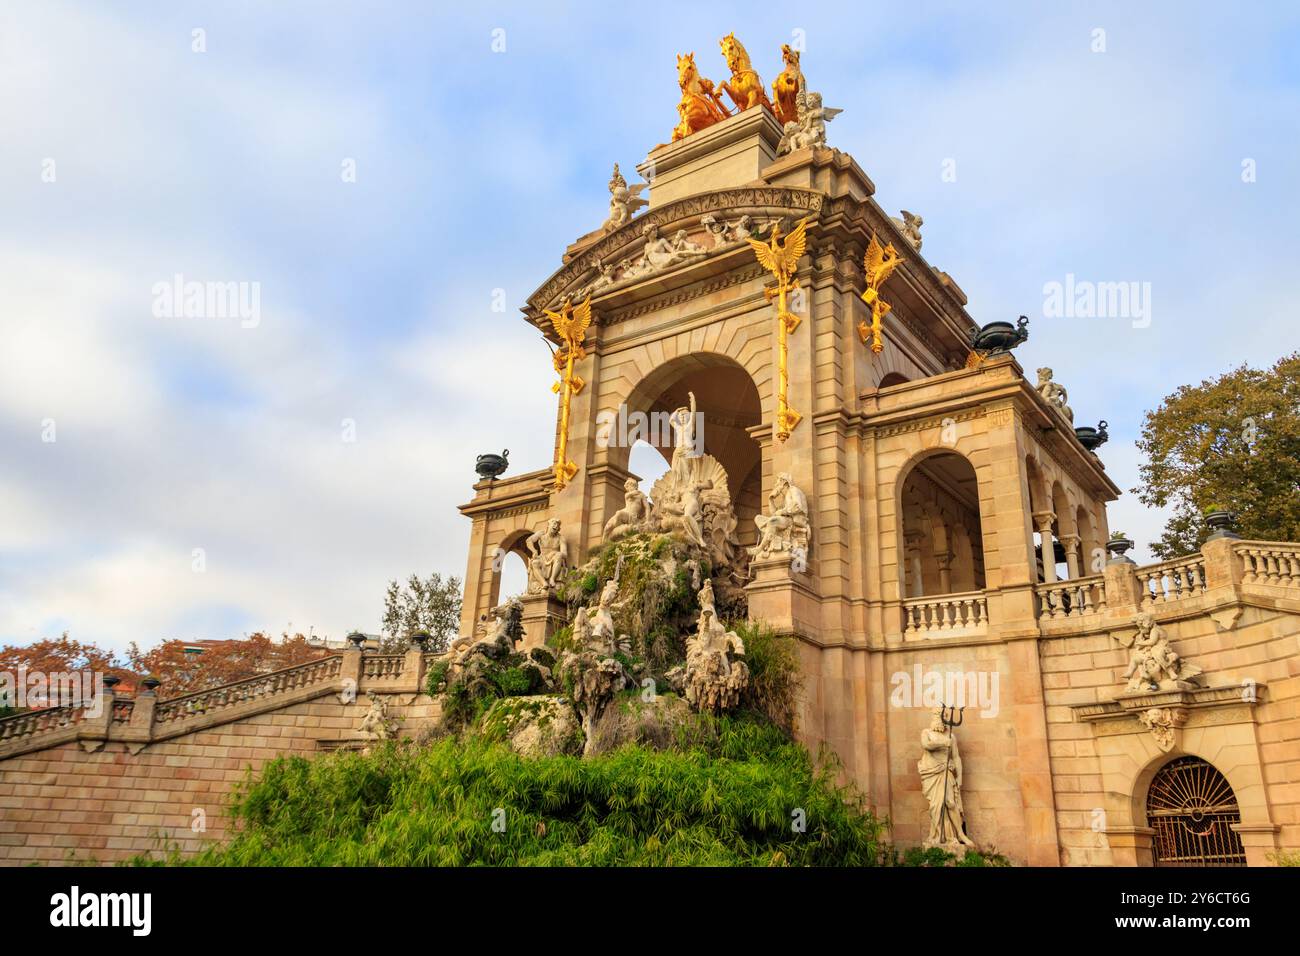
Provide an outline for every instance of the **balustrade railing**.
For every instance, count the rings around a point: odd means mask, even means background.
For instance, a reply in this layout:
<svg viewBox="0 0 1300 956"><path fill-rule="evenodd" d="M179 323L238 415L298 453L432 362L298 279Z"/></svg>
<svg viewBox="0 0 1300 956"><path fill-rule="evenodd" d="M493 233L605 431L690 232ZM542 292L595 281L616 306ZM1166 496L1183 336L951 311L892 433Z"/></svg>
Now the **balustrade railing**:
<svg viewBox="0 0 1300 956"><path fill-rule="evenodd" d="M1243 566L1242 584L1258 584L1288 587L1300 586L1300 546L1293 544L1277 544L1257 545L1250 542L1236 546Z"/></svg>
<svg viewBox="0 0 1300 956"><path fill-rule="evenodd" d="M398 678L402 675L405 658L405 654L395 655L367 655L363 658L362 671L363 677L371 679L393 679Z"/></svg>
<svg viewBox="0 0 1300 956"><path fill-rule="evenodd" d="M75 704L66 706L46 708L27 712L0 719L0 745L48 731L57 730L76 725L86 718L87 705Z"/></svg>
<svg viewBox="0 0 1300 956"><path fill-rule="evenodd" d="M341 671L342 657L334 656L320 659L268 674L159 702L154 711L154 724L178 720L245 703L249 701L276 696L301 688L333 680Z"/></svg>
<svg viewBox="0 0 1300 956"><path fill-rule="evenodd" d="M1106 610L1107 604L1104 575L1094 575L1076 579L1038 585L1035 589L1039 599L1039 619L1079 618L1101 613Z"/></svg>
<svg viewBox="0 0 1300 956"><path fill-rule="evenodd" d="M1169 603L1203 593L1206 588L1204 557L1199 555L1135 569L1142 606L1147 607Z"/></svg>
<svg viewBox="0 0 1300 956"><path fill-rule="evenodd" d="M986 631L988 626L987 600L984 591L977 591L937 596L929 596L907 599L902 604L904 638L918 637L953 636Z"/></svg>

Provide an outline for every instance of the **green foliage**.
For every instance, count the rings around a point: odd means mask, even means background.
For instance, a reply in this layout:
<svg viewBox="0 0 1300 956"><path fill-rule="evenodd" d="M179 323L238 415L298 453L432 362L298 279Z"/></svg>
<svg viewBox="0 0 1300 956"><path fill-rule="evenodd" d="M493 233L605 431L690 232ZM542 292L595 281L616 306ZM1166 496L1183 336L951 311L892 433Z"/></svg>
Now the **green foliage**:
<svg viewBox="0 0 1300 956"><path fill-rule="evenodd" d="M835 785L833 767L815 767L805 750L768 723L750 718L723 718L710 741L683 752L627 747L595 758L551 757L529 760L482 738L445 739L423 749L389 743L366 755L342 752L311 759L282 756L238 788L233 808L239 832L226 844L208 849L190 862L202 865L870 865L881 861L881 823L862 807L858 794ZM801 808L807 831L795 832L792 821ZM503 832L493 830L494 819L505 823Z"/></svg>
<svg viewBox="0 0 1300 956"><path fill-rule="evenodd" d="M995 853L984 853L974 850L967 850L962 857L938 847L927 848L913 847L903 851L895 853L891 861L893 865L908 867L1005 867L1011 864L1005 857Z"/></svg>
<svg viewBox="0 0 1300 956"><path fill-rule="evenodd" d="M1144 504L1173 510L1159 542L1151 544L1153 552L1163 560L1195 553L1209 534L1203 514L1211 505L1235 512L1242 537L1271 540L1297 540L1300 531L1300 351L1280 359L1271 369L1259 370L1243 366L1195 386L1183 386L1146 415L1138 447L1148 460L1139 467L1144 484L1134 490Z"/></svg>
<svg viewBox="0 0 1300 956"><path fill-rule="evenodd" d="M793 731L799 675L799 664L796 643L792 637L779 635L764 623L744 621L731 625L745 645L745 660L750 672L749 684L741 696L741 707L763 714L774 724L788 733Z"/></svg>
<svg viewBox="0 0 1300 956"><path fill-rule="evenodd" d="M442 692L442 686L450 666L450 658L444 657L434 662L428 669L426 683L426 693L430 696L435 696Z"/></svg>

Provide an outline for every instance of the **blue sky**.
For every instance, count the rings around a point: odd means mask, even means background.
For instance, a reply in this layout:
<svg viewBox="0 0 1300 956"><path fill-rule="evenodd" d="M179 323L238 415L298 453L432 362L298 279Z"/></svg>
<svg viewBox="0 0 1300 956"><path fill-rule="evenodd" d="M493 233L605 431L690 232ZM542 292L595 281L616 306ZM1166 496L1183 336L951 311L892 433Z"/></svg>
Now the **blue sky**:
<svg viewBox="0 0 1300 956"><path fill-rule="evenodd" d="M658 4L650 15L593 4L472 3L438 11L423 4L258 4L12 2L0 8L0 627L0 642L23 642L62 632L112 645L235 635L256 629L378 630L385 581L417 571L463 574L468 524L454 509L470 496L475 454L507 447L518 472L548 463L554 410L548 351L516 310L557 265L564 246L603 221L611 163L629 171L675 124L675 53L694 50L707 76L724 74L717 38L735 29L768 84L779 69L779 46L803 32L805 75L842 114L830 126L830 144L851 153L874 180L881 205L923 214L926 258L959 281L977 321L1030 315L1032 340L1017 353L1026 369L1053 365L1081 423L1111 422L1103 461L1125 491L1137 483L1136 437L1143 412L1175 388L1246 362L1265 365L1300 344L1288 287L1297 257L1300 85L1300 13L1290 4L799 4L725 13L712 4ZM1044 318L1042 286L1065 279L1151 282L1153 320ZM152 288L178 273L189 279L259 283L261 319L155 317ZM1161 524L1127 493L1111 507L1111 524L1145 543ZM1242 182L1242 161L1254 160L1257 181ZM506 312L492 311L494 289L505 289ZM939 174L954 159L956 181Z"/></svg>

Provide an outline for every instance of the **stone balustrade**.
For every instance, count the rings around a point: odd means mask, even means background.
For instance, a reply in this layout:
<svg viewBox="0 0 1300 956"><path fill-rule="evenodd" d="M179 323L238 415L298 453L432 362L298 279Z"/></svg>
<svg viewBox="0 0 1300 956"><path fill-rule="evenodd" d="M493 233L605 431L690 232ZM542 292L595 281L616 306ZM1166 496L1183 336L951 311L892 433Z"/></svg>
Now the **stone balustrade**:
<svg viewBox="0 0 1300 956"><path fill-rule="evenodd" d="M87 707L81 705L45 708L18 714L0 720L0 747L49 732L58 732L75 726L85 719Z"/></svg>
<svg viewBox="0 0 1300 956"><path fill-rule="evenodd" d="M405 659L405 654L374 654L363 657L362 675L367 678L374 679L397 679L401 677Z"/></svg>
<svg viewBox="0 0 1300 956"><path fill-rule="evenodd" d="M159 702L154 709L153 720L156 725L206 714L224 708L233 707L260 699L277 697L297 689L333 681L341 671L342 657L331 656L282 670Z"/></svg>
<svg viewBox="0 0 1300 956"><path fill-rule="evenodd" d="M988 605L984 591L974 591L946 595L918 597L905 600L902 605L904 640L927 638L965 636L988 633Z"/></svg>
<svg viewBox="0 0 1300 956"><path fill-rule="evenodd" d="M1037 586L1036 591L1039 601L1039 619L1058 619L1074 617L1082 617L1104 613L1107 607L1107 601L1104 575L1099 574L1086 577Z"/></svg>
<svg viewBox="0 0 1300 956"><path fill-rule="evenodd" d="M1143 608L1149 610L1152 606L1165 604L1202 594L1206 589L1206 567L1204 557L1199 554L1189 558L1178 559L1135 569Z"/></svg>
<svg viewBox="0 0 1300 956"><path fill-rule="evenodd" d="M353 649L271 673L167 699L160 699L150 692L133 697L117 696L108 688L95 708L88 704L36 710L0 719L0 759L79 739L87 749L95 749L108 740L120 740L135 750L157 741L288 706L334 692L355 696L376 691L384 693L420 693L427 667L442 655L426 654L414 648L404 654L372 654Z"/></svg>
<svg viewBox="0 0 1300 956"><path fill-rule="evenodd" d="M1291 587L1300 587L1300 544L1290 543L1242 542L1237 544L1236 551L1241 560L1243 584Z"/></svg>

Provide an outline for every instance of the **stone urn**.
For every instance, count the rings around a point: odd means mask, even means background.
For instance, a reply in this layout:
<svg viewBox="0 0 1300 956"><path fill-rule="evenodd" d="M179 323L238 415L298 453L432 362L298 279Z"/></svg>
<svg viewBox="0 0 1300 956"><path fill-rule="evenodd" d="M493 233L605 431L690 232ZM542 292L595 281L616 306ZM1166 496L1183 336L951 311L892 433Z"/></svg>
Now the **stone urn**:
<svg viewBox="0 0 1300 956"><path fill-rule="evenodd" d="M1092 452L1108 440L1107 421L1101 420L1096 428L1084 426L1074 428L1076 436L1085 449Z"/></svg>
<svg viewBox="0 0 1300 956"><path fill-rule="evenodd" d="M479 455L476 461L476 471L482 479L492 480L498 477L506 471L508 466L508 448L499 455L491 453Z"/></svg>
<svg viewBox="0 0 1300 956"><path fill-rule="evenodd" d="M985 355L993 355L1006 353L1028 339L1028 318L1021 315L1015 325L1009 322L997 321L985 324L982 328L971 332L971 343L974 350Z"/></svg>
<svg viewBox="0 0 1300 956"><path fill-rule="evenodd" d="M362 650L367 640L366 635L360 632L353 632L348 634L346 639L358 650Z"/></svg>
<svg viewBox="0 0 1300 956"><path fill-rule="evenodd" d="M158 678L150 676L142 680L141 683L146 693L153 694L160 685L162 683Z"/></svg>
<svg viewBox="0 0 1300 956"><path fill-rule="evenodd" d="M1231 511L1218 509L1204 513L1205 524L1210 528L1212 533L1208 536L1207 540L1214 540L1222 538L1239 538L1233 528L1236 522L1236 514Z"/></svg>
<svg viewBox="0 0 1300 956"><path fill-rule="evenodd" d="M1129 539L1116 536L1107 541L1105 546L1107 551L1110 555L1112 560L1131 561L1125 555L1133 546L1134 542Z"/></svg>

